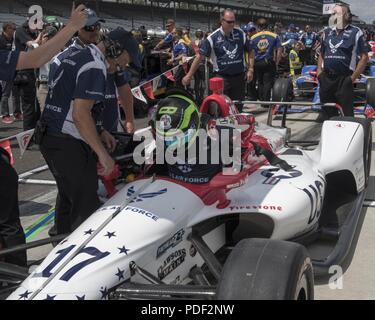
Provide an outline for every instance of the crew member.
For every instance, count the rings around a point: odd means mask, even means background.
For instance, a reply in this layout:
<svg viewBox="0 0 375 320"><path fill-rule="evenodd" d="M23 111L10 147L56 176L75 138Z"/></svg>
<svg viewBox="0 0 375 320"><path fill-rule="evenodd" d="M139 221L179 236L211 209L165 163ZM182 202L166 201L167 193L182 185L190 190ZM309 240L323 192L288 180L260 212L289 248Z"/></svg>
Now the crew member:
<svg viewBox="0 0 375 320"><path fill-rule="evenodd" d="M76 31L82 27L86 22L87 19L84 5L80 5L75 10L73 6L71 18L66 27L59 32L56 37L39 48L29 52L9 51L0 51L0 80L9 81L13 79L16 70L38 68L50 60L69 41ZM20 222L18 200L18 177L16 171L11 167L8 155L4 149L0 148L0 201L1 205L0 216L0 239L5 247L11 247L24 244L25 240L23 229ZM26 266L26 251L5 255L5 262Z"/></svg>
<svg viewBox="0 0 375 320"><path fill-rule="evenodd" d="M300 75L302 71L302 67L303 65L300 58L300 52L303 47L303 46L302 42L298 41L293 41L291 51L289 52L290 70L290 74L294 77Z"/></svg>
<svg viewBox="0 0 375 320"><path fill-rule="evenodd" d="M255 78L257 79L258 87L258 96L261 101L270 101L271 97L271 92L276 76L277 66L278 66L282 56L282 49L279 37L274 33L267 31L268 23L265 18L261 18L256 22L260 31L253 36L252 37L250 43L250 70L254 70ZM251 75L251 81L252 79L252 73Z"/></svg>
<svg viewBox="0 0 375 320"><path fill-rule="evenodd" d="M333 14L335 15L336 25L325 29L322 38L321 53L318 63L318 76L320 84L320 98L322 103L338 103L342 108L345 116L354 116L353 106L354 102L354 93L353 84L365 70L368 60L368 48L364 40L363 33L361 29L350 24L352 16L349 5L339 4L333 8ZM328 117L337 115L337 110L333 108L324 108L319 118L320 122Z"/></svg>
<svg viewBox="0 0 375 320"><path fill-rule="evenodd" d="M173 32L175 29L175 21L172 19L168 19L165 26L166 28L167 33L166 37L159 42L155 47L154 50L158 50L162 49L165 45L169 45L169 47L172 47L173 39Z"/></svg>
<svg viewBox="0 0 375 320"><path fill-rule="evenodd" d="M97 193L98 183L98 173L103 176L109 175L114 170L114 162L108 153L114 151L116 144L115 138L102 128L96 128L96 123L92 115L92 111L101 106L105 99L106 89L107 66L110 72L126 66L131 60L138 61L138 44L130 33L121 28L117 28L111 32L97 45L90 45L64 59L51 80L49 91L38 131L42 133L40 141L40 149L56 181L58 190L58 197L56 203L56 228L57 234L70 233L92 214L100 205ZM97 172L97 162L101 168Z"/></svg>
<svg viewBox="0 0 375 320"><path fill-rule="evenodd" d="M211 58L214 66L214 73L218 76L224 78L224 93L234 100L243 101L245 97L245 80L250 81L254 70L250 67L246 73L245 53L248 51L249 45L246 35L241 29L234 27L235 23L235 15L232 9L225 9L221 16L221 27L216 30L203 41L200 50L200 54L197 55L189 71L182 81L183 85L187 86L195 73L204 57ZM237 106L242 110L242 103Z"/></svg>
<svg viewBox="0 0 375 320"><path fill-rule="evenodd" d="M300 40L301 40L304 46L304 48L301 52L301 58L302 62L306 65L312 65L314 64L313 55L313 48L316 46L317 42L317 35L316 33L312 31L312 29L310 25L306 25L305 30L305 31L302 35Z"/></svg>

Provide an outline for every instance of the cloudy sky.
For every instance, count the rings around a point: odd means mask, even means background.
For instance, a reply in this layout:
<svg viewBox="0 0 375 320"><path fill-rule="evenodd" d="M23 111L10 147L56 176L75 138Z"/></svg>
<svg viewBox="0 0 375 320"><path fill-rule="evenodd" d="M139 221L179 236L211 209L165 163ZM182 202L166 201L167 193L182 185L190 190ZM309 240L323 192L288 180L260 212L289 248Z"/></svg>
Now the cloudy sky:
<svg viewBox="0 0 375 320"><path fill-rule="evenodd" d="M354 14L358 15L361 19L367 21L365 22L372 23L375 19L375 1L373 0L344 0L344 2L348 3L351 5L351 9Z"/></svg>

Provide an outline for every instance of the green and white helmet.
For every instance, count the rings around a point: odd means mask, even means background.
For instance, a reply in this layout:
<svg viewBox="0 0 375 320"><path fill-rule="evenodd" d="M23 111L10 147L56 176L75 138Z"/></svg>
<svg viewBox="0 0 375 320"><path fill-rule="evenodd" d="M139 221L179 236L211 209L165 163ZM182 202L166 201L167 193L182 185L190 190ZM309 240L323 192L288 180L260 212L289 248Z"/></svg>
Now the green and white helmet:
<svg viewBox="0 0 375 320"><path fill-rule="evenodd" d="M180 94L172 94L159 102L157 109L154 116L154 127L157 137L158 138L163 140L166 147L180 147L184 146L187 148L192 144L193 144L197 136L200 125L200 119L198 107L192 99Z"/></svg>

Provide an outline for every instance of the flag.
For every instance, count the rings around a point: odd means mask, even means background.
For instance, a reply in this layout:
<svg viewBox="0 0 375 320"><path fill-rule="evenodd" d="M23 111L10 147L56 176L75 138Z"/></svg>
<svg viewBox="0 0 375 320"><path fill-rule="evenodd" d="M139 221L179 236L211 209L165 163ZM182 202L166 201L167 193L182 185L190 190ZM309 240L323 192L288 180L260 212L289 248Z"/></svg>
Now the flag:
<svg viewBox="0 0 375 320"><path fill-rule="evenodd" d="M13 167L14 162L14 158L12 152L10 142L10 140L2 140L4 141L0 141L0 147L4 149L9 155L10 159L10 163Z"/></svg>
<svg viewBox="0 0 375 320"><path fill-rule="evenodd" d="M146 94L151 100L155 100L155 98L153 94L153 89L151 83L152 82L148 82L143 85L143 88Z"/></svg>
<svg viewBox="0 0 375 320"><path fill-rule="evenodd" d="M167 71L163 74L165 77L171 81L175 82L174 74L173 73L172 74L173 70L177 70L177 68L174 68L174 69Z"/></svg>
<svg viewBox="0 0 375 320"><path fill-rule="evenodd" d="M34 133L34 129L30 129L32 130L25 131L20 133L16 135L16 138L20 148L20 157L22 158L23 155L27 148Z"/></svg>
<svg viewBox="0 0 375 320"><path fill-rule="evenodd" d="M145 97L144 97L141 89L138 85L138 87L136 87L131 90L134 97L138 99L139 100L144 101L142 102L147 103L147 101Z"/></svg>
<svg viewBox="0 0 375 320"><path fill-rule="evenodd" d="M161 79L161 78L159 75L158 77L154 78L152 82L153 93L154 92L159 88L160 85Z"/></svg>

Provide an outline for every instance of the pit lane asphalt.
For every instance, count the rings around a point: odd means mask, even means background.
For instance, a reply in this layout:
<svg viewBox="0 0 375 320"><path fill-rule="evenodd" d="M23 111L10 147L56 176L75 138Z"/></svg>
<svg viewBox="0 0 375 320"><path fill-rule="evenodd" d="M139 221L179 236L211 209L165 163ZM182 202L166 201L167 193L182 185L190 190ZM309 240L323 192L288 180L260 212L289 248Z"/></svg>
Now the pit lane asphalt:
<svg viewBox="0 0 375 320"><path fill-rule="evenodd" d="M355 240L351 256L346 263L348 267L342 278L342 288L331 289L328 283L328 279L315 284L315 299L375 299L375 272L375 233L375 207L363 207L362 224ZM33 184L19 184L19 199L22 224L25 230L46 214L53 209L56 197L56 187ZM316 118L316 114L303 113L290 115L288 123L291 127L293 138L311 139L319 136L320 125L310 121ZM25 152L24 156L20 159L17 142L12 140L12 149L15 161L15 169L20 174L45 165L45 161L39 151L34 147ZM0 138L8 137L22 131L22 122L16 122L10 125L0 124ZM374 159L375 141L373 147L372 164L370 182L366 198L375 201L375 170ZM52 246L49 245L28 251L28 260L36 260L42 258L51 250ZM52 174L48 170L31 176L30 179L53 180ZM40 233L32 241L48 237L47 232L52 224L51 220ZM264 111L256 114L257 121L265 123L267 115ZM138 119L135 126L139 129L145 127L148 119ZM373 142L375 137L373 133Z"/></svg>

